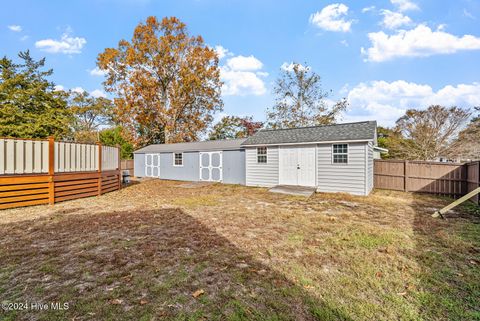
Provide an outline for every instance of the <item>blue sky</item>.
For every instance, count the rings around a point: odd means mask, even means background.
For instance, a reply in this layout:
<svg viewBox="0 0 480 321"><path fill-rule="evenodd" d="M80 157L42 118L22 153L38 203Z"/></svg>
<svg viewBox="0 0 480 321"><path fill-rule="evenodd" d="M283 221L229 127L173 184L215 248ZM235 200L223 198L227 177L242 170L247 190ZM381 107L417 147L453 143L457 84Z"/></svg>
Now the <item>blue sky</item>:
<svg viewBox="0 0 480 321"><path fill-rule="evenodd" d="M97 95L103 95L103 76L94 70L97 55L107 47L116 47L120 38L130 40L135 26L149 16L176 16L186 23L191 34L203 36L207 44L220 50L222 67L224 110L217 118L223 115L252 115L259 120L265 120L265 110L274 104L272 91L274 82L282 68L287 68L292 61L308 64L313 70L321 75L324 88L333 90L332 101L346 96L350 104L349 110L342 116L342 122L375 119L382 125L393 125L396 119L408 108L426 108L429 104L457 105L463 107L480 106L480 1L469 0L447 1L421 0L348 1L252 1L200 0L184 1L124 0L70 1L28 1L18 0L4 3L0 15L0 54L14 59L20 50L30 49L35 58L47 57L47 66L54 69L53 82L66 89L81 88Z"/></svg>

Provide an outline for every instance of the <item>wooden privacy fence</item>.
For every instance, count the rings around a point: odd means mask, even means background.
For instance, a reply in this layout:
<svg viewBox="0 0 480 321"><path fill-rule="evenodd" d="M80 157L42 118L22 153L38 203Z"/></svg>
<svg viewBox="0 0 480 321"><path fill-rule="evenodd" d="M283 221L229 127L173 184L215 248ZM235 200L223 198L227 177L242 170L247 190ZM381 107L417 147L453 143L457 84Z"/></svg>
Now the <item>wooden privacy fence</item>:
<svg viewBox="0 0 480 321"><path fill-rule="evenodd" d="M467 163L466 165L467 179L467 192L473 191L475 189L479 187L480 187L480 161L476 161L476 162ZM471 199L471 200L475 202L480 205L480 195L478 194Z"/></svg>
<svg viewBox="0 0 480 321"><path fill-rule="evenodd" d="M480 185L479 174L479 162L474 162L465 164L455 163L447 163L416 161L394 160L375 160L374 167L374 184L375 188L413 192L421 192L454 197L456 198L464 195L476 188ZM478 196L472 200L478 202Z"/></svg>
<svg viewBox="0 0 480 321"><path fill-rule="evenodd" d="M46 140L0 138L0 209L43 204L53 204L57 202L98 195L121 188L121 179L119 154L119 147L63 142L55 142L53 138Z"/></svg>
<svg viewBox="0 0 480 321"><path fill-rule="evenodd" d="M121 169L124 170L128 170L130 171L130 175L133 175L134 173L134 160L121 160Z"/></svg>

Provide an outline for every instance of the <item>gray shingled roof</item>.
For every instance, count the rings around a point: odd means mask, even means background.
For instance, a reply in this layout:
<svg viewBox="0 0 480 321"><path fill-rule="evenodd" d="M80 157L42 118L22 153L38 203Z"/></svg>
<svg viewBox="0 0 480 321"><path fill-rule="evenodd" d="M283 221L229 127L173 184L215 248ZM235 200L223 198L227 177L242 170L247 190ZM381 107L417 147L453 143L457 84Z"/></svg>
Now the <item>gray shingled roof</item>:
<svg viewBox="0 0 480 321"><path fill-rule="evenodd" d="M253 145L272 144L295 143L330 141L372 140L375 140L376 126L376 121L367 121L363 122L349 123L329 125L275 130L261 130L248 138L243 142L242 146Z"/></svg>
<svg viewBox="0 0 480 321"><path fill-rule="evenodd" d="M166 144L155 144L149 145L134 152L135 153L149 153L172 152L178 152L201 151L228 150L233 150L241 148L241 143L245 141L245 139L231 139L229 140L217 140L197 142L182 143Z"/></svg>

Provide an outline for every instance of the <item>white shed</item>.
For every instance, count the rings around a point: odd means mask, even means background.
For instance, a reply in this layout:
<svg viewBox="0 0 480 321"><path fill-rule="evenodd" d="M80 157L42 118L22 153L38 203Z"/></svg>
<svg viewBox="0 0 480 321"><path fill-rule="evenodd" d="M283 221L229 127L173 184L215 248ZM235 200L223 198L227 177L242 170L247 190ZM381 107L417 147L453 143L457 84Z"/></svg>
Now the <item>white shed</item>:
<svg viewBox="0 0 480 321"><path fill-rule="evenodd" d="M255 186L272 187L278 185L293 185L315 187L318 192L345 192L358 195L368 195L373 187L373 171L374 149L377 139L375 121L361 122L298 128L274 130L261 130L241 144L245 148L246 162L246 186Z"/></svg>
<svg viewBox="0 0 480 321"><path fill-rule="evenodd" d="M345 192L358 195L368 195L373 187L373 164L377 138L375 121L362 122L275 130L262 130L246 139L170 144L151 145L135 151L135 176L157 177L162 179L198 181L212 181L252 186L271 187L279 185L291 185L315 187L318 192Z"/></svg>

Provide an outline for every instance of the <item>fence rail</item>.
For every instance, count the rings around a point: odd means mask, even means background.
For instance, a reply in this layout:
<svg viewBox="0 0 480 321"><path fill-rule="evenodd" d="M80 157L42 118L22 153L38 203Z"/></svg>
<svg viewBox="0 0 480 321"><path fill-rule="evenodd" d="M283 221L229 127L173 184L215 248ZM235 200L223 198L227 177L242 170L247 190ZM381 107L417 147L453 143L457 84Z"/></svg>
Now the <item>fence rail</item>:
<svg viewBox="0 0 480 321"><path fill-rule="evenodd" d="M55 142L52 137L48 140L34 140L2 138L0 142L0 209L43 204L53 204L57 202L103 194L121 188L120 162L119 157L120 153L119 148L108 146L62 142Z"/></svg>
<svg viewBox="0 0 480 321"><path fill-rule="evenodd" d="M455 163L447 163L416 161L392 160L375 160L374 171L374 188L406 191L411 192L421 192L454 197L456 198L464 195L479 186L479 162L474 162L465 164ZM478 202L478 196L472 200Z"/></svg>

